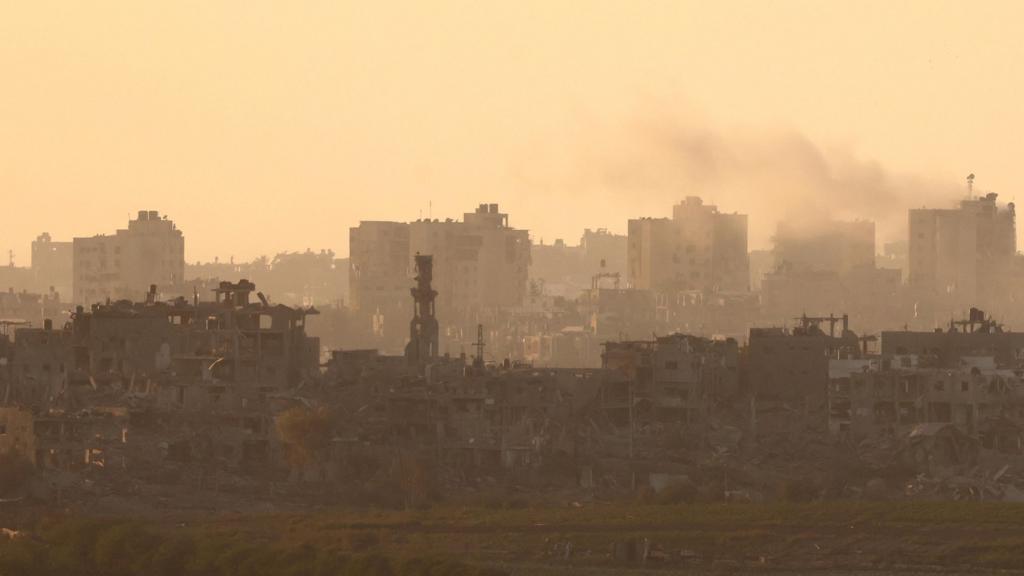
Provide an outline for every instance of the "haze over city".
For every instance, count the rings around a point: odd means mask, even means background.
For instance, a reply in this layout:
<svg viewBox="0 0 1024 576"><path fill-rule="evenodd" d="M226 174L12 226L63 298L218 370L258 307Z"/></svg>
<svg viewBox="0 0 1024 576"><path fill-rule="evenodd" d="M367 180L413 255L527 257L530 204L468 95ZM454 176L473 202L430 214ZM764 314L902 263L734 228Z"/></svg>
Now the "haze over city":
<svg viewBox="0 0 1024 576"><path fill-rule="evenodd" d="M188 232L188 261L239 258L312 247L347 253L346 228L362 220L457 216L478 201L499 202L535 240L576 239L584 227L605 227L624 234L626 218L665 214L665 205L695 193L724 208L751 214L751 248L767 248L776 219L785 211L820 210L877 219L881 235L899 235L905 225L903 210L959 197L966 174L977 173L979 187L1013 199L1024 115L1016 101L1022 75L1022 41L1014 28L1024 9L1018 3L918 2L588 2L584 10L574 3L238 2L196 3L107 2L99 5L43 1L0 6L0 63L7 79L0 100L0 184L11 211L21 215L0 229L0 246L27 265L29 240L43 230L64 238L114 229L137 209L159 208ZM272 228L272 237L252 232Z"/></svg>
<svg viewBox="0 0 1024 576"><path fill-rule="evenodd" d="M0 189L4 202L0 260L0 576L549 576L744 574L1024 574L1024 259L1015 215L1024 118L1021 105L1024 4L1017 2L830 0L403 2L223 0L71 2L39 1L0 4Z"/></svg>

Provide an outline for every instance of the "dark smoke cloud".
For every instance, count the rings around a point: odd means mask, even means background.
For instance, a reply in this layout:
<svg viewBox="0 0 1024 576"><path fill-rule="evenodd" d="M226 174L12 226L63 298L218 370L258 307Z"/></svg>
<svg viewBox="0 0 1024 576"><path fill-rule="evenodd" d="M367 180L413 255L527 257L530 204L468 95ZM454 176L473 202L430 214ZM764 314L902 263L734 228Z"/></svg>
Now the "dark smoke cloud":
<svg viewBox="0 0 1024 576"><path fill-rule="evenodd" d="M570 154L569 169L559 170L555 187L581 190L592 196L601 195L612 205L657 211L639 215L661 216L670 214L671 205L690 195L703 197L706 203L716 203L723 212L749 213L751 248L768 247L778 223L784 220L798 229L811 231L833 219L845 220L868 219L876 222L879 249L884 241L905 239L908 207L951 207L964 192L959 183L891 171L875 160L863 159L844 148L820 146L797 132L715 129L701 122L672 115L651 115L613 126L592 123L581 131L577 155ZM542 162L539 169L520 166L520 176L529 171L529 184L536 185L546 179L535 170L544 170Z"/></svg>

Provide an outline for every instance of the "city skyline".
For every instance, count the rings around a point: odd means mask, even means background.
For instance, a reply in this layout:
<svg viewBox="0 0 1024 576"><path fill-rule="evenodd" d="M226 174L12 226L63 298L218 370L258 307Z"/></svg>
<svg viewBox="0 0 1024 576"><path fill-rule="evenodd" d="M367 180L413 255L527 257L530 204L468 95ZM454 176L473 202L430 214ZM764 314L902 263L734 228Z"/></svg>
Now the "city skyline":
<svg viewBox="0 0 1024 576"><path fill-rule="evenodd" d="M5 6L0 13L0 61L12 80L0 100L2 125L0 186L19 219L0 230L0 247L26 264L30 240L43 230L66 239L112 229L137 209L158 209L178 221L192 239L189 262L323 247L347 253L345 230L360 221L456 215L480 201L497 202L537 239L573 238L586 227L605 227L623 234L628 218L659 214L657 208L691 194L751 216L751 247L766 247L778 216L803 208L876 219L882 238L904 225L903 208L942 205L961 196L964 175L978 173L979 187L1015 199L1016 158L1024 116L1014 101L1023 43L1011 28L1023 9L1018 4L943 2L845 4L793 2L590 4L586 12L544 2L494 8L450 3L425 6L313 3L300 9L265 2L225 3L208 7L200 18L186 5L123 3L89 8L42 2ZM875 207L893 204L896 220L883 223ZM251 229L277 228L273 239L251 237ZM74 212L55 213L52 206L75 203Z"/></svg>

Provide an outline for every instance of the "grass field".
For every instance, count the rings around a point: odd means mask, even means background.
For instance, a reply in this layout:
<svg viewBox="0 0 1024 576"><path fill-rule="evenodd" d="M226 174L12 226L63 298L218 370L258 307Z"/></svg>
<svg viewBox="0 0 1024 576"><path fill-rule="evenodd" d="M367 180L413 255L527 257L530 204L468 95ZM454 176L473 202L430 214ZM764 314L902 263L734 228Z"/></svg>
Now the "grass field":
<svg viewBox="0 0 1024 576"><path fill-rule="evenodd" d="M827 502L800 504L695 504L670 506L611 504L577 507L506 509L444 507L410 511L326 510L320 513L253 516L184 516L151 523L117 518L45 518L24 537L0 544L0 575L29 574L261 574L520 574L556 570L561 574L685 571L843 571L883 573L907 570L965 572L1024 569L1024 506L1004 503L888 502Z"/></svg>

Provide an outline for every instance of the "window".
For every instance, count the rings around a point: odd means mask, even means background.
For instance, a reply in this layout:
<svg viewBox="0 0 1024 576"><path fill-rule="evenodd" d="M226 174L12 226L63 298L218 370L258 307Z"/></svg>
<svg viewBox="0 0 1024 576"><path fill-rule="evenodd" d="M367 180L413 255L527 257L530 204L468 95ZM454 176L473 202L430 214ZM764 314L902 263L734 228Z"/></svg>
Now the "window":
<svg viewBox="0 0 1024 576"><path fill-rule="evenodd" d="M664 367L668 370L674 370L678 369L678 362L676 361L666 361Z"/></svg>
<svg viewBox="0 0 1024 576"><path fill-rule="evenodd" d="M961 381L961 391L964 392L968 392L969 390L969 383L965 381Z"/></svg>

